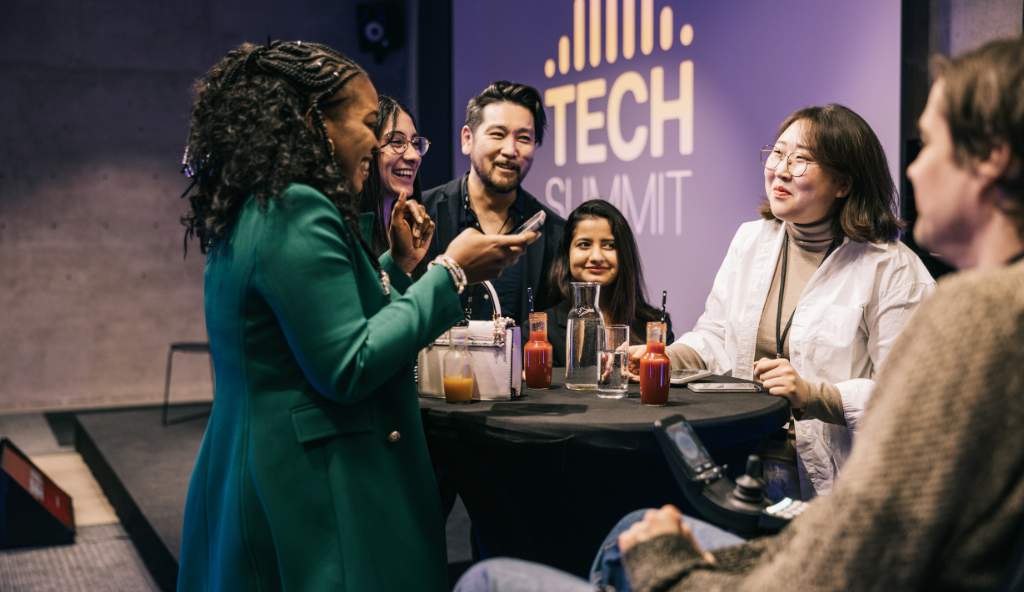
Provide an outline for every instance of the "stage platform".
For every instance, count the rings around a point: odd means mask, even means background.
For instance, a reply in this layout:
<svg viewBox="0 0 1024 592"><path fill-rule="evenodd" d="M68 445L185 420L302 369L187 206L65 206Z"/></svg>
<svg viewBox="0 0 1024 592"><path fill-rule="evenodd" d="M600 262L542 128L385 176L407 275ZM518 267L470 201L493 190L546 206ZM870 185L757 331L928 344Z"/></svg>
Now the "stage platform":
<svg viewBox="0 0 1024 592"><path fill-rule="evenodd" d="M174 407L171 418L200 415L189 420L162 426L160 408L152 408L84 413L76 415L75 446L96 477L156 582L164 590L173 590L176 582L177 562L188 482L206 425L205 412L210 405Z"/></svg>
<svg viewBox="0 0 1024 592"><path fill-rule="evenodd" d="M101 485L158 586L164 590L174 590L176 578L185 500L190 476L206 425L208 405L173 406L170 416L171 425L162 426L160 407L81 413L76 415L75 446ZM448 542L449 572L453 581L469 566L469 520L460 501L448 518Z"/></svg>

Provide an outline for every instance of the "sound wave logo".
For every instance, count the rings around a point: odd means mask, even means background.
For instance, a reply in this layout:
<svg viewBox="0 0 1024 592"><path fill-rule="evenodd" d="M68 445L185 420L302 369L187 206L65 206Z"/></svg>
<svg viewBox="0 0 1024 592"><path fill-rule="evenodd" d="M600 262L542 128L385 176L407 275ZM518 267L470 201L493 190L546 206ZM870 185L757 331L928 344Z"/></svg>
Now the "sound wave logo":
<svg viewBox="0 0 1024 592"><path fill-rule="evenodd" d="M557 46L557 61L551 57L544 63L544 76L552 79L556 74L565 75L570 72L570 67L577 72L584 70L587 64L593 69L602 65L602 40L604 45L604 59L606 64L615 64L619 56L619 37L620 25L618 0L605 0L605 8L603 16L601 9L601 0L589 0L589 9L585 11L585 0L573 0L573 27L572 36L564 35L559 38ZM621 52L623 60L631 60L636 56L637 11L636 0L621 0L621 26L622 40ZM640 0L640 52L646 56L655 50L655 9L653 0ZM658 45L662 51L671 51L675 39L674 14L671 6L663 6L658 14ZM679 30L678 41L684 47L693 44L694 30L691 24L683 24ZM604 36L602 39L602 16L604 21Z"/></svg>
<svg viewBox="0 0 1024 592"><path fill-rule="evenodd" d="M692 24L677 25L672 6L663 6L656 15L654 0L573 0L572 36L562 35L557 42L557 57L545 60L546 88L542 88L544 104L550 111L553 174L544 183L544 199L563 216L582 200L602 198L619 207L638 236L671 233L682 237L684 216L684 194L695 173L682 158L694 154L695 73L694 56L676 56L671 50L692 45L695 31ZM656 44L662 51L655 55Z"/></svg>

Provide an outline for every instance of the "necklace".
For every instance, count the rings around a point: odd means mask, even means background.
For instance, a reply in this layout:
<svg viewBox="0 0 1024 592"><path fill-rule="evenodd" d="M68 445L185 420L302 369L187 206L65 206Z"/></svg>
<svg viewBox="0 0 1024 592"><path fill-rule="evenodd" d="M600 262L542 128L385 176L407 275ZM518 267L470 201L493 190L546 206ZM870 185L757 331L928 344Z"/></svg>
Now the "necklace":
<svg viewBox="0 0 1024 592"><path fill-rule="evenodd" d="M467 196L465 203L466 217L470 220L471 224L483 233L485 233L479 217L474 210L473 211ZM511 206L510 206L502 223L498 228L495 234L502 234L512 219L513 210Z"/></svg>
<svg viewBox="0 0 1024 592"><path fill-rule="evenodd" d="M485 233L481 223L479 217L473 209L470 201L468 187L468 179L464 179L461 188L463 201L464 215L470 225L474 227L482 233ZM502 234L512 220L514 204L510 204L502 224L497 230L496 234Z"/></svg>

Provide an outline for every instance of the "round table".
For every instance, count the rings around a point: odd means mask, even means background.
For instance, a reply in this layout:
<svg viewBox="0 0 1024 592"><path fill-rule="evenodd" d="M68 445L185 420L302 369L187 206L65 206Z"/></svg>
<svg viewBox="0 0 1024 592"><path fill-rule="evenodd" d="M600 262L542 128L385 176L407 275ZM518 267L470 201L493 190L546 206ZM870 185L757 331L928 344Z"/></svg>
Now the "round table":
<svg viewBox="0 0 1024 592"><path fill-rule="evenodd" d="M695 393L684 387L673 387L666 407L641 406L638 385L631 385L628 399L601 399L593 392L569 391L558 383L545 390L524 389L524 396L517 400L448 404L442 399L420 398L424 424L442 490L453 490L461 496L474 525L475 537L481 556L510 556L542 562L585 577L598 546L616 521L631 510L671 503L688 510L651 430L654 420L677 414L685 415L719 464L729 464L734 474L742 470L746 456L755 451L767 436L778 431L790 417L787 400L762 393ZM715 376L716 381L735 380ZM557 368L555 381L562 380Z"/></svg>

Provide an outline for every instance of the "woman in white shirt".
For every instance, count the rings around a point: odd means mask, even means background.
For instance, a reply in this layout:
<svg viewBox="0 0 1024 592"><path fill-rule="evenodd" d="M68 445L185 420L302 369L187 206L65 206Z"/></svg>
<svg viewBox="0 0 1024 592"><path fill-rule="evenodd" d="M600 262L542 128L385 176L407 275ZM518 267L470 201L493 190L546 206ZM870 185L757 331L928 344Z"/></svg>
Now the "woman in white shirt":
<svg viewBox="0 0 1024 592"><path fill-rule="evenodd" d="M787 397L795 411L795 453L801 498L827 493L849 453L856 427L874 387L873 377L916 306L935 285L919 258L897 239L901 223L896 214L897 198L883 149L869 125L855 112L839 104L799 109L784 120L774 143L762 149L766 197L761 209L762 220L742 224L733 239L696 326L667 349L673 368L696 367L761 381L772 395ZM643 346L632 352L637 359Z"/></svg>

